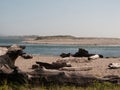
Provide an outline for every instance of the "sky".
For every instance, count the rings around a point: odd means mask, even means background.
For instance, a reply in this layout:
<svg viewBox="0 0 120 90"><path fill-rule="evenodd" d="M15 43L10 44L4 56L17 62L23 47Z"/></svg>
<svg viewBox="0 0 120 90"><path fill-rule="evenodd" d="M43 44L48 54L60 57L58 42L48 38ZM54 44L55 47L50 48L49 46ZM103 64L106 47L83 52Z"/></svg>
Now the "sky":
<svg viewBox="0 0 120 90"><path fill-rule="evenodd" d="M61 35L71 35L79 37L120 37L120 0L0 0L0 35L38 35L42 36Z"/></svg>

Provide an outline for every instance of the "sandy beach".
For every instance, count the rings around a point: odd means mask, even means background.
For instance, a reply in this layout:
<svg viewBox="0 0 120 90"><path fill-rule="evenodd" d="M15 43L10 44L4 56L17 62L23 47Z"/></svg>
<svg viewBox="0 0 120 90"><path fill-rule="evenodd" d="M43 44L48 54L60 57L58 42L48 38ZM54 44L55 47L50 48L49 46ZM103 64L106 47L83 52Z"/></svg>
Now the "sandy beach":
<svg viewBox="0 0 120 90"><path fill-rule="evenodd" d="M65 60L71 64L73 68L74 67L90 67L93 69L86 71L80 71L78 72L88 74L98 77L103 77L109 75L115 75L120 76L120 69L109 69L108 65L111 63L120 63L120 57L114 58L99 58L94 60L90 60L90 61L86 58L80 58L72 57L62 58L59 56L48 56L34 55L32 59L24 60L23 58L19 57L16 61L15 65L19 67L22 71L27 72L29 72L33 70L31 69L33 64L36 64L36 61L38 61L50 63L57 61L63 60L63 61ZM28 43L41 44L65 44L82 45L120 45L120 39L118 38L80 38L74 39L66 38L68 39L55 38L51 37L54 39L48 39L50 38L44 39L40 39L36 40L34 39L30 39L22 42Z"/></svg>
<svg viewBox="0 0 120 90"><path fill-rule="evenodd" d="M107 75L116 75L120 76L120 69L109 69L108 66L110 63L120 63L120 58L101 58L94 60L88 61L87 58L80 58L72 57L62 58L58 56L42 56L36 55L31 59L26 59L28 60L21 58L23 57L19 57L16 61L15 65L19 67L22 71L27 72L33 71L32 70L31 68L33 64L35 64L36 61L46 62L50 63L54 62L58 60L66 60L74 67L83 67L85 66L92 67L92 70L86 71L78 71L81 73L91 74L97 77L103 77Z"/></svg>

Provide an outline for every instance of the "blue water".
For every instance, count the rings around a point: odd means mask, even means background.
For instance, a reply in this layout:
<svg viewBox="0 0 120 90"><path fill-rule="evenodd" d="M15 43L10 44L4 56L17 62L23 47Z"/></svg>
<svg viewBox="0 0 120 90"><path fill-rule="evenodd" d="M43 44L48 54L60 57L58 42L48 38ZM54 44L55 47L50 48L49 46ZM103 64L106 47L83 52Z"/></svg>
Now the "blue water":
<svg viewBox="0 0 120 90"><path fill-rule="evenodd" d="M10 45L14 44L25 45L26 47L27 48L23 51L30 53L31 54L48 55L59 55L63 52L67 53L71 52L69 53L73 53L77 52L78 48L83 48L89 51L90 53L101 54L106 57L120 57L120 46L98 46L92 45L94 46L84 45L59 45L43 44L30 44L22 43L22 38L16 38L12 37L14 38L10 37L12 38L8 37L3 37L5 38L1 37L3 38L0 37L0 45Z"/></svg>

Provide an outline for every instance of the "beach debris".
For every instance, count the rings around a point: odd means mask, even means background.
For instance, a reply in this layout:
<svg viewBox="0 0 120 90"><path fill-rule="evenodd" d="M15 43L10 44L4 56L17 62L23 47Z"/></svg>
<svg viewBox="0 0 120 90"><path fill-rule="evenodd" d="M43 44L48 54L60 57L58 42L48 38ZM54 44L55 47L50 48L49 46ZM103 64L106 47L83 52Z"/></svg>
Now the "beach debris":
<svg viewBox="0 0 120 90"><path fill-rule="evenodd" d="M35 85L38 84L38 85L42 83L43 84L47 85L51 83L53 84L68 85L74 85L85 86L92 85L95 81L98 82L102 83L103 82L108 82L116 84L120 84L120 77L116 75L110 75L102 77L97 77L91 74L86 73L82 73L80 72L85 72L89 70L92 70L92 67L80 67L82 68L74 67L64 67L57 70L53 69L47 69L43 66L39 66L41 67L37 68L33 71L28 73L30 76L30 83L35 84Z"/></svg>
<svg viewBox="0 0 120 90"><path fill-rule="evenodd" d="M108 76L104 76L103 79L105 79L105 80L115 84L120 84L120 77L116 75L106 75Z"/></svg>
<svg viewBox="0 0 120 90"><path fill-rule="evenodd" d="M77 50L79 51L72 55L75 57L88 57L89 56L89 52L87 50L80 48Z"/></svg>
<svg viewBox="0 0 120 90"><path fill-rule="evenodd" d="M21 50L25 49L25 46L19 46L15 44L11 45L13 46L0 46L0 56L3 55L4 55L9 51L14 51Z"/></svg>
<svg viewBox="0 0 120 90"><path fill-rule="evenodd" d="M6 53L5 54L0 56L0 71L6 72L8 69L8 72L12 72L9 70L14 69L15 65L14 65L16 60L18 56L22 56L24 58L23 54L24 55L26 53L23 53L23 49L25 49L25 47L21 47L18 45L15 44L11 46L6 48L5 51L6 49ZM6 47L2 47L3 49Z"/></svg>
<svg viewBox="0 0 120 90"><path fill-rule="evenodd" d="M116 75L109 75L102 77L98 77L91 74L86 73L82 73L80 72L85 72L92 69L92 67L82 67L84 68L80 67L82 68L72 67L64 67L58 70L52 69L46 69L46 68L42 66L38 68L33 71L28 73L30 76L30 78L29 78L31 82L29 82L36 85L37 83L38 85L42 83L43 84L47 85L51 83L53 84L68 85L74 85L85 86L92 85L95 81L98 82L102 83L104 82L108 82L116 84L120 84L120 77Z"/></svg>
<svg viewBox="0 0 120 90"><path fill-rule="evenodd" d="M62 53L59 55L63 58L72 56L71 53Z"/></svg>
<svg viewBox="0 0 120 90"><path fill-rule="evenodd" d="M52 83L53 84L58 84L63 85L61 84L66 85L77 85L86 86L92 84L93 84L94 81L99 81L99 79L98 79L92 75L84 73L82 73L74 71L57 70L51 69L46 69L46 68L42 66L43 67L39 67L39 69L37 69L31 72L29 72L29 75L31 75L31 83L34 84L40 84L42 81L42 84L46 84L44 85Z"/></svg>
<svg viewBox="0 0 120 90"><path fill-rule="evenodd" d="M38 66L43 66L47 69L58 69L64 67L71 67L71 64L67 64L66 62L53 62L52 64L44 62L37 62L35 63L40 65Z"/></svg>
<svg viewBox="0 0 120 90"><path fill-rule="evenodd" d="M22 48L16 44L14 44L8 48L8 51L19 51L20 49L20 51L24 49Z"/></svg>
<svg viewBox="0 0 120 90"><path fill-rule="evenodd" d="M85 63L90 62L90 59L89 61L87 57L66 57L64 58L60 58L55 62L60 62L73 63Z"/></svg>
<svg viewBox="0 0 120 90"><path fill-rule="evenodd" d="M69 71L87 71L92 70L92 67L85 66L83 67L64 67L60 68L60 70Z"/></svg>
<svg viewBox="0 0 120 90"><path fill-rule="evenodd" d="M34 57L33 56L29 54L23 53L22 57L26 59L30 59Z"/></svg>
<svg viewBox="0 0 120 90"><path fill-rule="evenodd" d="M80 48L79 48L77 52L75 54L67 53L63 53L59 55L63 58L72 56L73 57L88 57L88 60L100 58L103 58L103 55L99 54L90 54L87 50Z"/></svg>
<svg viewBox="0 0 120 90"><path fill-rule="evenodd" d="M0 56L5 55L7 53L8 49L5 47L0 47Z"/></svg>
<svg viewBox="0 0 120 90"><path fill-rule="evenodd" d="M6 54L0 56L0 83L3 82L4 79L13 82L11 81L15 81L19 83L24 83L27 78L26 79L27 74L25 73L24 75L23 73L20 69L19 71L19 68L15 66L15 62L18 56L21 56L26 53L23 53L23 49L25 49L25 47L21 47L18 45L15 44L7 48L8 49L6 53Z"/></svg>
<svg viewBox="0 0 120 90"><path fill-rule="evenodd" d="M43 66L40 66L39 68L34 71L36 71L40 74L44 74L57 75L59 73L63 72L63 71L52 69L47 69Z"/></svg>
<svg viewBox="0 0 120 90"><path fill-rule="evenodd" d="M59 55L63 58L72 56L75 57L88 57L89 55L88 51L84 49L80 48L77 50L79 51L74 54L68 53L63 53Z"/></svg>
<svg viewBox="0 0 120 90"><path fill-rule="evenodd" d="M22 55L22 48L18 47L16 49L16 45L14 49L14 46L10 46L12 47L8 48L8 52L4 55L0 56L0 65L1 67L4 66L6 67L7 70L7 68L6 65L10 67L8 68L14 68L16 66L14 65L16 58L17 60L17 57Z"/></svg>
<svg viewBox="0 0 120 90"><path fill-rule="evenodd" d="M111 69L116 69L120 68L120 63L111 63L107 66Z"/></svg>
<svg viewBox="0 0 120 90"><path fill-rule="evenodd" d="M92 60L100 58L103 58L103 56L99 54L95 54L95 55L90 56L89 55L88 60Z"/></svg>
<svg viewBox="0 0 120 90"><path fill-rule="evenodd" d="M14 84L23 85L27 83L28 83L28 75L24 72L23 72L20 70L16 68L18 67L14 68L13 72L9 73L8 72L6 73L0 73L0 85L5 84L2 82L7 81L7 84L12 84L13 83Z"/></svg>

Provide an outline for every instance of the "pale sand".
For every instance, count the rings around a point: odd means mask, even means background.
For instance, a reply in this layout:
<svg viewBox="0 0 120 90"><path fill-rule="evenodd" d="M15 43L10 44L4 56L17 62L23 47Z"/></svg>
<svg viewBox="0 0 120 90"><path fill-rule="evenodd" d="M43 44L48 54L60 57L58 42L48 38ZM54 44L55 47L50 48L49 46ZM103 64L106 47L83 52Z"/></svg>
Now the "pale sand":
<svg viewBox="0 0 120 90"><path fill-rule="evenodd" d="M70 62L72 66L79 67L89 66L92 67L92 70L86 71L80 71L78 72L89 74L91 74L98 77L102 77L108 75L116 75L120 76L120 69L108 69L108 65L111 63L120 63L120 58L104 58L93 60L88 62L84 62L88 59L86 58L76 58L72 57L63 59L61 57L57 56L34 56L33 59L29 59L25 60L23 58L19 57L16 61L15 65L19 67L22 71L29 72L32 70L31 68L33 64L35 64L36 61L39 61L51 63L54 61L61 60L68 60L72 62Z"/></svg>

